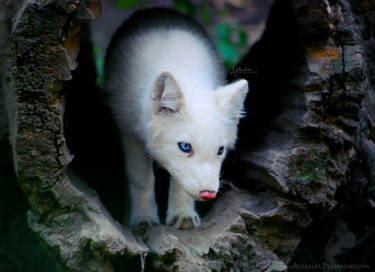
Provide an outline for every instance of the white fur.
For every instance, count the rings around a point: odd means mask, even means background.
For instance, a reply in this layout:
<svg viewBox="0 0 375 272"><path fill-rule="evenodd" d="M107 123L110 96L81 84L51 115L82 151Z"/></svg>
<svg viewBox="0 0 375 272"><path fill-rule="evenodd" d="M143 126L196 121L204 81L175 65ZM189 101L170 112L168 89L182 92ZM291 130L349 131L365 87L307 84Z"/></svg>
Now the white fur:
<svg viewBox="0 0 375 272"><path fill-rule="evenodd" d="M247 80L241 80L225 86L224 73L217 63L216 56L204 41L191 32L175 28L173 29L153 29L125 39L119 43L119 60L110 73L104 87L115 97L111 103L118 124L121 130L132 206L129 224L135 225L141 222L159 223L154 194L154 176L152 170L152 159L157 160L172 176L168 203L167 222L181 228L195 227L200 225L200 219L194 209L194 200L201 200L200 192L204 190L218 191L221 165L227 150L235 146L238 122L243 113L243 105L248 89ZM194 154L190 156L179 149L177 142L188 142L193 146ZM226 147L223 155L217 156L218 150L222 146Z"/></svg>

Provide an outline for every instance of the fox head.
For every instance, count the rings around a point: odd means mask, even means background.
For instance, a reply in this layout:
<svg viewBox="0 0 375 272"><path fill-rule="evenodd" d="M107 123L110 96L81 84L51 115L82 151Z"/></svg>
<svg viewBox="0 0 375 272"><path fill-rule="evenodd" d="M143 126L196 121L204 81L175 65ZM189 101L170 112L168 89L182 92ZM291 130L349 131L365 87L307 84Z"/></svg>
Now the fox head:
<svg viewBox="0 0 375 272"><path fill-rule="evenodd" d="M244 115L243 106L248 90L248 84L246 80L240 80L212 91L200 90L187 91L182 89L172 74L168 72L163 72L158 76L153 85L151 95L149 100L148 149L152 157L158 161L171 174L173 181L178 183L194 200L202 200L214 197L219 189L219 185L221 166L228 150L234 148L237 136L237 128L240 118Z"/></svg>

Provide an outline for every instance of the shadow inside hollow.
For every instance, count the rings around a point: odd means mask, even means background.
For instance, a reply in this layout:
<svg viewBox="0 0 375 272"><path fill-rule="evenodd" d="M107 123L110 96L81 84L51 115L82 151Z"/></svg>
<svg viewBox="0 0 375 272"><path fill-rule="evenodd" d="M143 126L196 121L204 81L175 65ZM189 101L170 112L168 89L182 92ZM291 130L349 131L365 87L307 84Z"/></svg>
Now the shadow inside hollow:
<svg viewBox="0 0 375 272"><path fill-rule="evenodd" d="M243 178L247 165L241 165L241 156L252 150L256 150L260 146L269 126L281 112L282 108L281 100L287 93L288 85L296 74L300 62L304 55L302 46L299 41L298 36L298 31L292 7L289 1L281 0L276 0L271 8L265 31L259 41L254 44L254 45L245 56L227 75L228 80L231 81L243 78L249 82L249 93L245 102L246 117L240 121L238 140L236 151L231 154L226 161L224 167L224 178L229 178L235 181L237 186L242 187L245 185L240 182Z"/></svg>

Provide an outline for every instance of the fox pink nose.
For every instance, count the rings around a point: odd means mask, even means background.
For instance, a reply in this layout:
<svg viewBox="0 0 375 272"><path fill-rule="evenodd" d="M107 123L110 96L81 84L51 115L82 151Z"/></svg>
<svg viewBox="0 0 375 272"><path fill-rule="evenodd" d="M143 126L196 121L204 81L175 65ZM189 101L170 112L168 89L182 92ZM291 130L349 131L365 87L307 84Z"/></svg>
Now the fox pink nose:
<svg viewBox="0 0 375 272"><path fill-rule="evenodd" d="M216 196L216 192L214 191L205 190L200 192L200 197L204 200L214 199Z"/></svg>

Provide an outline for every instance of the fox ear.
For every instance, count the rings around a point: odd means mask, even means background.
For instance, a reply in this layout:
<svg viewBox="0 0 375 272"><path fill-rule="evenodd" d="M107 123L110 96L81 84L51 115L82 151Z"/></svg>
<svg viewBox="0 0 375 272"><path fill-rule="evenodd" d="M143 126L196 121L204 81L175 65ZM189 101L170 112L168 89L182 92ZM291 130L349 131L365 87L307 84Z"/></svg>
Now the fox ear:
<svg viewBox="0 0 375 272"><path fill-rule="evenodd" d="M216 96L219 106L230 118L230 119L234 121L237 126L239 119L245 116L244 105L245 99L249 90L247 80L241 79L225 86L221 87L216 90Z"/></svg>
<svg viewBox="0 0 375 272"><path fill-rule="evenodd" d="M167 72L162 72L157 78L153 86L152 95L152 105L154 114L171 113L175 113L181 110L184 104L184 96L182 91L179 85L176 80L171 73Z"/></svg>

